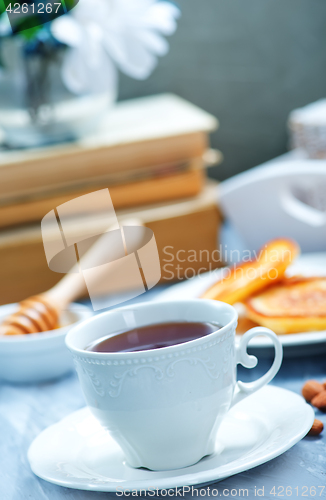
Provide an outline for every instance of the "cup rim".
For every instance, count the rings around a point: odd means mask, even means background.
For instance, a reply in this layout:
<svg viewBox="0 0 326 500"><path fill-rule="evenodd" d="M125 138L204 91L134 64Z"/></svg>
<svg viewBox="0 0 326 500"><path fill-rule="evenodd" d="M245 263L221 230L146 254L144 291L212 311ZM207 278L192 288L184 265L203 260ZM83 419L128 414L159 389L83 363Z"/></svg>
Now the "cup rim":
<svg viewBox="0 0 326 500"><path fill-rule="evenodd" d="M174 350L182 345L187 346L193 346L193 344L203 340L207 341L212 336L219 336L224 334L226 330L235 324L236 327L238 316L236 309L232 306L226 303L220 301L209 299L185 299L178 301L152 301L115 308L93 316L77 324L72 328L70 329L65 338L65 343L69 350L77 354L99 359L100 358L104 359L110 357L115 357L119 358L128 356L143 356L148 355L152 356L155 352L157 356L161 353L169 352ZM154 349L150 349L126 352L122 351L114 352L100 352L88 351L75 346L71 344L71 339L78 330L97 320L97 318L132 309L142 309L160 304L168 307L169 303L175 305L176 302L181 304L202 303L206 303L213 304L226 309L233 314L233 318L225 325L218 330L209 334L204 337L200 337L183 343Z"/></svg>

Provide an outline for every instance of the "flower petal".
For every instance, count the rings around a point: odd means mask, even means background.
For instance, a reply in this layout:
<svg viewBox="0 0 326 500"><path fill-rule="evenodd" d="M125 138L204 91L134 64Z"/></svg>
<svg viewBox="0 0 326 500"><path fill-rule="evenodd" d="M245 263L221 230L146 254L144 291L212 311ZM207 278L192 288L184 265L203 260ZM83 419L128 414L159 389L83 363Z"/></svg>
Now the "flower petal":
<svg viewBox="0 0 326 500"><path fill-rule="evenodd" d="M149 51L159 56L162 56L166 55L169 49L169 45L167 41L161 36L157 33L153 32L149 30L139 30L137 34L137 38L141 41L144 46L146 46Z"/></svg>
<svg viewBox="0 0 326 500"><path fill-rule="evenodd" d="M58 40L76 49L67 54L63 71L64 78L67 86L75 92L94 91L95 88L102 88L104 82L113 78L113 62L126 74L137 79L144 79L148 77L156 65L158 56L163 56L168 52L169 44L160 34L171 35L176 29L176 20L180 14L179 8L165 0L80 0L77 6L67 15L61 17L53 22L51 31Z"/></svg>
<svg viewBox="0 0 326 500"><path fill-rule="evenodd" d="M104 44L108 52L121 71L134 78L139 79L144 79L148 77L156 65L156 57L147 48L143 46L143 43L131 34L122 34L119 36L116 32L113 37L106 35L104 39Z"/></svg>
<svg viewBox="0 0 326 500"><path fill-rule="evenodd" d="M64 83L71 92L78 94L102 92L110 91L115 93L117 85L117 72L109 57L105 54L101 54L104 55L96 66L88 64L90 63L89 59L86 59L84 52L75 48L67 50L62 69L62 78Z"/></svg>
<svg viewBox="0 0 326 500"><path fill-rule="evenodd" d="M66 14L56 19L51 23L50 27L52 35L59 41L69 46L78 47L82 41L82 29L78 22L71 16Z"/></svg>
<svg viewBox="0 0 326 500"><path fill-rule="evenodd" d="M147 13L143 16L143 25L151 28L157 30L166 35L170 35L174 33L177 27L176 19L180 18L180 10L174 5L168 2L160 1L151 6Z"/></svg>

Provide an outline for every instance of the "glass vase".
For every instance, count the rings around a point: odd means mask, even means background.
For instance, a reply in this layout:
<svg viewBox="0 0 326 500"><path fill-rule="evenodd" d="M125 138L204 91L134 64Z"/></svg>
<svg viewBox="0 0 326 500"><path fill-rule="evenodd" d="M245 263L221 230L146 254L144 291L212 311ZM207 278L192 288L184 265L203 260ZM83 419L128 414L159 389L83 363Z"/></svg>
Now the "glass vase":
<svg viewBox="0 0 326 500"><path fill-rule="evenodd" d="M66 47L50 40L27 41L17 36L2 38L0 46L1 55L0 84L0 128L3 132L3 143L10 148L18 148L35 147L75 140L91 132L96 126L116 99L116 89L109 89L105 92L82 95L77 96L68 91L63 84L61 78L61 67Z"/></svg>

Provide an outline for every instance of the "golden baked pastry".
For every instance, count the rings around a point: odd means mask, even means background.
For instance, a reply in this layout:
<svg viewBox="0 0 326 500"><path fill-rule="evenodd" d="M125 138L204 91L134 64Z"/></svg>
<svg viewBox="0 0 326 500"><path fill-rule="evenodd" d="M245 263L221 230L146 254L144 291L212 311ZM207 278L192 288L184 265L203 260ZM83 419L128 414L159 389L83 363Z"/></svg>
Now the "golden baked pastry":
<svg viewBox="0 0 326 500"><path fill-rule="evenodd" d="M242 335L252 328L255 327L260 326L260 325L245 316L239 316L238 320L238 324L236 330L236 334L238 335Z"/></svg>
<svg viewBox="0 0 326 500"><path fill-rule="evenodd" d="M310 278L296 277L286 279L263 292L250 298L245 301L246 313L248 318L262 326L268 327L278 334L286 334L319 330L326 330L326 277L314 277Z"/></svg>
<svg viewBox="0 0 326 500"><path fill-rule="evenodd" d="M271 284L276 282L283 278L285 271L300 251L298 244L292 240L288 239L275 239L267 243L258 253L257 259L252 261L239 264L229 268L230 272L227 276L209 288L201 297L205 299L213 299L222 301L231 304L242 301L248 297L262 290Z"/></svg>

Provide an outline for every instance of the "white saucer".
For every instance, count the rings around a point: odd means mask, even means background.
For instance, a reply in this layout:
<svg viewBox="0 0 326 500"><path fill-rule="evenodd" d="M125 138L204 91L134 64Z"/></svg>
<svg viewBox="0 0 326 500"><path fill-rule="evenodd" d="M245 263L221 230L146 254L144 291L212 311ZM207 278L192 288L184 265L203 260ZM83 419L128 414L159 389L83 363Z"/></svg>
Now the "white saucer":
<svg viewBox="0 0 326 500"><path fill-rule="evenodd" d="M314 418L314 411L299 395L273 386L266 386L237 405L230 411L222 424L218 434L215 454L205 458L193 466L178 470L155 472L144 469L133 469L126 464L123 453L107 432L102 429L86 407L72 414L45 430L37 437L29 448L28 457L33 472L40 477L55 484L77 489L110 492L119 490L162 489L212 483L262 464L278 456L296 444L311 428ZM173 454L173 442L170 448Z"/></svg>
<svg viewBox="0 0 326 500"><path fill-rule="evenodd" d="M159 301L198 298L211 286L216 282L223 277L224 268L212 272L204 273L200 275L172 286L158 295L155 299ZM295 334L279 335L278 337L283 345L286 349L284 353L287 355L297 355L304 352L307 355L324 352L326 348L326 329L325 331L305 332ZM326 276L326 253L322 252L305 254L298 257L295 261L287 270L287 276L301 275L306 276ZM262 336L256 336L250 343L250 347L255 349L266 348L271 348L272 344L269 338ZM304 347L301 351L296 348ZM321 351L321 344L325 345ZM307 346L311 346L309 350L307 352Z"/></svg>

